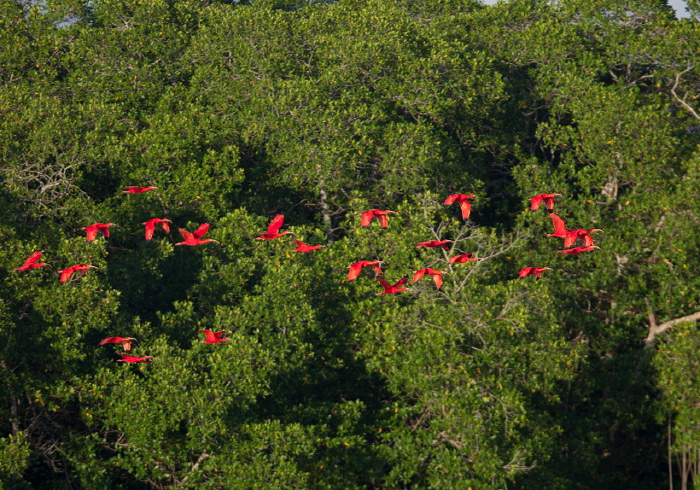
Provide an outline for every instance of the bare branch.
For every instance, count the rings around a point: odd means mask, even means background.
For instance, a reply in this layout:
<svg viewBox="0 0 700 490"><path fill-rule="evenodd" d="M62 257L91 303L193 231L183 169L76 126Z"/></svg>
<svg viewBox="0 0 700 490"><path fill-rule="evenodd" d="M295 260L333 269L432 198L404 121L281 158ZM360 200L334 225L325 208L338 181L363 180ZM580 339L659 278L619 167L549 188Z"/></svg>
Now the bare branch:
<svg viewBox="0 0 700 490"><path fill-rule="evenodd" d="M205 451L203 451L196 462L193 464L188 474L179 482L177 486L181 486L185 484L187 481L190 475L194 473L205 459L209 457L209 454Z"/></svg>
<svg viewBox="0 0 700 490"><path fill-rule="evenodd" d="M675 82L670 91L673 96L679 104L689 111L692 116L697 119L700 119L700 115L687 103L685 101L685 96L682 100L675 91L680 81L681 76L695 68L692 65L685 70L675 75Z"/></svg>
<svg viewBox="0 0 700 490"><path fill-rule="evenodd" d="M666 321L660 324L656 324L656 318L650 304L648 298L644 298L647 305L649 318L649 333L646 339L644 340L646 348L652 348L656 337L678 324L700 320L700 311L681 317Z"/></svg>

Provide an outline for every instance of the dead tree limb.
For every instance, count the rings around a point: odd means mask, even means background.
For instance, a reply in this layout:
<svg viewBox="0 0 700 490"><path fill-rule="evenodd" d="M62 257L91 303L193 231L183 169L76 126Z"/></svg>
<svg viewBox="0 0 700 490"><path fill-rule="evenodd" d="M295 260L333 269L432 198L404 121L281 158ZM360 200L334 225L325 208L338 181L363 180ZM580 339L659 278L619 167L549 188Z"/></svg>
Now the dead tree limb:
<svg viewBox="0 0 700 490"><path fill-rule="evenodd" d="M666 321L660 324L657 324L655 315L652 309L648 298L645 298L645 302L647 306L649 319L649 332L647 337L644 341L646 347L649 348L653 347L654 342L657 336L663 333L678 324L700 320L700 311L681 317Z"/></svg>
<svg viewBox="0 0 700 490"><path fill-rule="evenodd" d="M189 473L177 484L177 486L181 486L185 484L189 478L198 468L203 461L209 457L209 454L204 451L203 451L196 462L194 463L190 469Z"/></svg>
<svg viewBox="0 0 700 490"><path fill-rule="evenodd" d="M676 73L675 78L675 82L671 88L670 91L673 96L679 104L689 111L692 116L697 119L700 119L700 115L685 101L685 96L682 98L679 97L675 91L680 81L680 77L695 68L691 66L680 73Z"/></svg>

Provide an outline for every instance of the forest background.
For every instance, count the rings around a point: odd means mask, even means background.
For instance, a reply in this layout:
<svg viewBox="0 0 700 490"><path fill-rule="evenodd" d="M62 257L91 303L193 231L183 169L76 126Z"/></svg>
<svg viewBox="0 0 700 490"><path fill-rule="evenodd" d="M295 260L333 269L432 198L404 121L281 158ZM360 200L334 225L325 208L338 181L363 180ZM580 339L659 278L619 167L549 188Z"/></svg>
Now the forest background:
<svg viewBox="0 0 700 490"><path fill-rule="evenodd" d="M621 489L691 488L700 466L700 333L693 321L668 322L700 311L700 1L688 1L689 18L678 20L663 0L514 0L487 7L474 0L342 0L337 2L174 0L0 0L0 483L6 488L486 488ZM554 211L572 228L599 228L595 252L565 256L545 210L530 211L528 198L543 192L559 192ZM347 265L362 259L386 261L383 277L392 282L425 266L448 271L442 292L425 278L400 295L382 295L372 272L347 283ZM296 253L287 237L265 243L254 240L280 212L298 239L328 247L308 254ZM106 336L134 336L136 355L154 355L153 365L116 363L118 347L96 345ZM191 230L207 221L218 244L176 248L178 226ZM359 226L360 212L373 208L396 210L387 228ZM476 194L468 222L442 201L452 193ZM143 222L155 217L172 219L174 232L145 241ZM82 228L97 221L118 223L111 236L87 243ZM55 271L85 262L100 268L61 285ZM47 267L23 273L14 271L33 250L43 250ZM419 240L454 239L450 251L416 249ZM204 345L198 329L226 330L227 342ZM551 266L541 280L517 277L526 266ZM158 190L138 195L122 194L125 185L156 185ZM448 265L447 257L470 251L482 260Z"/></svg>

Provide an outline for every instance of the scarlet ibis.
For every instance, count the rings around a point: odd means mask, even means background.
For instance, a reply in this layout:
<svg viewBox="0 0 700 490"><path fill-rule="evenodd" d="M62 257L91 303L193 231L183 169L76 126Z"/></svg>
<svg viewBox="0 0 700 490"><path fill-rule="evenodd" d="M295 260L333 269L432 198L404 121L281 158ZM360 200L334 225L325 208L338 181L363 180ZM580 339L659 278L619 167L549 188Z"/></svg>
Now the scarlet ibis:
<svg viewBox="0 0 700 490"><path fill-rule="evenodd" d="M41 267L42 267L48 264L44 263L37 263L40 259L43 252L41 251L35 251L29 256L21 266L13 269L13 270L22 272Z"/></svg>
<svg viewBox="0 0 700 490"><path fill-rule="evenodd" d="M123 358L117 360L117 362L134 363L140 363L153 364L148 360L153 358L153 356L145 356L139 357L128 355L129 354L117 353Z"/></svg>
<svg viewBox="0 0 700 490"><path fill-rule="evenodd" d="M293 240L297 246L297 248L292 251L299 252L309 252L320 249L321 248L325 248L325 246L323 245L309 245L299 240L293 239Z"/></svg>
<svg viewBox="0 0 700 490"><path fill-rule="evenodd" d="M380 260L369 261L367 260L363 260L348 266L349 271L348 276L348 282L356 279L359 275L361 271L364 267L369 267L373 269L377 275L384 273L379 265L385 263Z"/></svg>
<svg viewBox="0 0 700 490"><path fill-rule="evenodd" d="M256 240L269 240L276 239L282 236L289 234L294 235L292 232L286 231L279 233L278 232L284 222L284 215L279 214L274 217L272 221L268 227L266 233L261 233L259 237L256 238Z"/></svg>
<svg viewBox="0 0 700 490"><path fill-rule="evenodd" d="M361 227L367 227L375 216L378 220L382 228L388 228L388 223L387 214L396 214L396 212L389 210L385 210L374 209L367 211L363 212L361 216Z"/></svg>
<svg viewBox="0 0 700 490"><path fill-rule="evenodd" d="M441 248L447 251L451 248L447 243L453 243L453 240L434 240L432 241L427 241L418 243L416 248L426 247L427 248Z"/></svg>
<svg viewBox="0 0 700 490"><path fill-rule="evenodd" d="M170 233L169 223L173 223L167 219L154 218L142 224L145 225L145 240L151 240L157 225L160 224L162 225L162 229L167 233Z"/></svg>
<svg viewBox="0 0 700 490"><path fill-rule="evenodd" d="M384 294L392 294L404 291L410 288L400 287L406 284L409 278L408 276L404 276L403 278L393 285L392 285L387 281L380 277L376 277L377 280L384 289L384 291L377 293L377 295Z"/></svg>
<svg viewBox="0 0 700 490"><path fill-rule="evenodd" d="M569 254L576 255L583 252L593 251L595 249L600 249L600 247L594 246L590 245L592 246L577 247L558 251L558 253Z"/></svg>
<svg viewBox="0 0 700 490"><path fill-rule="evenodd" d="M594 244L591 234L597 232L601 232L604 230L598 229L592 229L588 230L580 229L575 229L573 230L569 230L565 238L564 243L565 248L571 247L579 238L583 239L585 246L590 246Z"/></svg>
<svg viewBox="0 0 700 490"><path fill-rule="evenodd" d="M227 338L221 338L225 331L216 332L209 330L197 330L205 334L205 340L199 342L206 343L211 343L213 344L226 341L229 339Z"/></svg>
<svg viewBox="0 0 700 490"><path fill-rule="evenodd" d="M128 190L123 191L124 193L137 194L157 189L157 187L151 186L141 187L143 186L125 186L124 188Z"/></svg>
<svg viewBox="0 0 700 490"><path fill-rule="evenodd" d="M537 280L541 278L545 270L554 270L547 267L526 267L521 269L519 274L519 278L522 279L528 275L534 275Z"/></svg>
<svg viewBox="0 0 700 490"><path fill-rule="evenodd" d="M96 237L98 232L102 234L105 238L109 238L110 234L109 227L115 225L112 223L95 223L83 228L86 232L87 241L90 242L94 241Z"/></svg>
<svg viewBox="0 0 700 490"><path fill-rule="evenodd" d="M104 345L110 343L121 344L125 351L130 351L131 347L131 341L137 339L129 337L122 338L124 337L109 337L102 340L98 345Z"/></svg>
<svg viewBox="0 0 700 490"><path fill-rule="evenodd" d="M221 242L211 239L201 239L208 231L210 227L209 223L204 223L197 228L193 233L181 228L178 229L182 236L185 241L174 244L179 245L195 246L205 244L210 242L214 242L218 244Z"/></svg>
<svg viewBox="0 0 700 490"><path fill-rule="evenodd" d="M554 196L561 196L561 194L554 193L548 194L544 193L531 198L530 199L531 203L530 210L537 210L542 203L544 202L546 209L550 211L554 209Z"/></svg>
<svg viewBox="0 0 700 490"><path fill-rule="evenodd" d="M465 220L469 218L471 209L471 204L467 200L476 197L472 194L468 195L464 194L453 194L448 196L444 203L446 205L450 205L457 201L461 209L462 217Z"/></svg>
<svg viewBox="0 0 700 490"><path fill-rule="evenodd" d="M564 221L560 217L553 213L550 213L549 215L551 219L554 226L555 232L547 235L549 237L565 238L567 236L568 232L565 225Z"/></svg>
<svg viewBox="0 0 700 490"><path fill-rule="evenodd" d="M471 261L475 261L479 259L477 257L473 257L473 253L467 253L460 255L454 256L448 259L448 263L450 264L455 263L465 263Z"/></svg>
<svg viewBox="0 0 700 490"><path fill-rule="evenodd" d="M59 281L61 283L65 283L72 275L72 274L77 272L84 276L86 275L89 269L97 269L97 267L92 265L84 264L77 264L68 268L58 271L61 275Z"/></svg>
<svg viewBox="0 0 700 490"><path fill-rule="evenodd" d="M443 283L442 274L446 271L435 270L431 268L425 268L417 271L413 271L414 273L413 283L415 283L422 278L425 274L429 274L433 280L438 290L441 289Z"/></svg>

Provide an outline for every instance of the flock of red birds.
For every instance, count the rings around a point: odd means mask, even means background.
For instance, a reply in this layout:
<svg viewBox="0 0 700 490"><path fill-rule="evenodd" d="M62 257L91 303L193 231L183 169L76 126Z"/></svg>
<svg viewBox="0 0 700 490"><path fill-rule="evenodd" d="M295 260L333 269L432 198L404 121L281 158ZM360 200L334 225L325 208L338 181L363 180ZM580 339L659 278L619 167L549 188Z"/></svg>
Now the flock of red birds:
<svg viewBox="0 0 700 490"><path fill-rule="evenodd" d="M555 200L553 199L561 194L539 194L531 199L530 210L537 210L543 202L554 226L554 232L546 236L564 238L564 249L558 253L574 255L600 248L593 245L591 234L603 231L599 229L567 229L563 220L553 212ZM377 295L398 293L409 289L406 285L409 279L408 274L393 285L379 276L383 273L381 266L384 262L380 260L362 260L348 266L349 271L347 281L352 281L358 278L362 270L367 267L375 271L375 278L383 288ZM219 241L201 238L208 232L210 225L205 222L193 232L178 228L184 240L174 245L195 246ZM271 240L294 234L288 231L278 232L284 223L284 215L277 214L264 233L260 233L256 240ZM361 227L367 227L376 216L382 228L388 228L388 214L397 214L390 210L372 209L361 214ZM476 195L452 194L443 202L446 206L456 202L460 206L462 218L466 220L470 217L471 205L469 201ZM116 226L112 223L95 223L84 228L88 242L94 241L99 233L107 239L110 235L110 226ZM442 276L445 272L428 267L413 272L413 284L427 274L432 278L438 291L442 288L443 281ZM65 269L58 271L60 275L59 282L66 283L75 272L85 276L89 270L98 268L88 264L76 264ZM170 233L169 225L171 221L167 219L154 218L144 223L146 240L151 240L158 224L166 233ZM23 272L42 267L48 264L39 261L43 251L34 251L22 265L12 270ZM445 239L419 242L416 248L439 248L450 252L452 240ZM98 345L120 344L125 352L130 351L133 337L114 337L103 339ZM211 330L197 330L205 335L205 339L200 342L213 344L229 340L222 337L225 332L215 332ZM532 274L538 280L549 267L525 267L518 272L520 279ZM124 353L118 353L122 358L117 362L150 364L151 356L138 357ZM324 245L309 245L299 240L293 239L297 247L294 251L305 253L324 248ZM449 257L448 264L463 263L480 260L469 253ZM156 189L156 187L127 186L124 192L130 194L138 194ZM579 240L583 241L583 246L570 248Z"/></svg>

